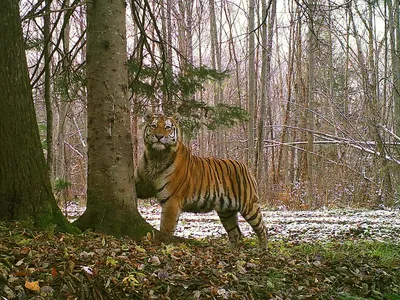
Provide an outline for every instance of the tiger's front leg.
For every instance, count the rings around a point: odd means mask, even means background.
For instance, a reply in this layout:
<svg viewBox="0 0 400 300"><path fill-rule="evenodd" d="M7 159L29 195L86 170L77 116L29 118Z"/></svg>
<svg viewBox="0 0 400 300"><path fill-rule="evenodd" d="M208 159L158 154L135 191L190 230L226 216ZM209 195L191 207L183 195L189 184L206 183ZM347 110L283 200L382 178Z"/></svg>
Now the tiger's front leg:
<svg viewBox="0 0 400 300"><path fill-rule="evenodd" d="M163 237L167 239L173 235L176 228L179 217L181 213L181 208L176 203L172 203L174 202L170 198L168 202L163 204L162 207L161 219L160 226L160 230L163 240Z"/></svg>

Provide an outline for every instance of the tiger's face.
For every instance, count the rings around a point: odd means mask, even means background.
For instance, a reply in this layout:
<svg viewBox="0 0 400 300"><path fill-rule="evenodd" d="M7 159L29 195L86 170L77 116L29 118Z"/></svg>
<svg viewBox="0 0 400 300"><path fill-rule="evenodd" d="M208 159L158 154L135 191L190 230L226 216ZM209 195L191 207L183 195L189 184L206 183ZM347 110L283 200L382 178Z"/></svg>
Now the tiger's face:
<svg viewBox="0 0 400 300"><path fill-rule="evenodd" d="M173 147L177 144L179 135L179 128L176 121L173 118L162 115L153 115L148 118L144 132L144 141L147 146L154 150L158 151L162 151Z"/></svg>

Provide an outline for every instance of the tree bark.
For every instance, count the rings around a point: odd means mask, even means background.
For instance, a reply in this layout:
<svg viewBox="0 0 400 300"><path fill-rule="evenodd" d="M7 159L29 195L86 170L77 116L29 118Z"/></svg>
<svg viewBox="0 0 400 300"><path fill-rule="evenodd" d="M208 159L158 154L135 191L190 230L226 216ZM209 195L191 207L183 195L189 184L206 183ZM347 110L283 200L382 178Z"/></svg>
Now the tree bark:
<svg viewBox="0 0 400 300"><path fill-rule="evenodd" d="M31 87L29 80L19 10L18 1L14 0L0 1L0 24L3 29L0 34L1 41L0 46L0 87L1 91L0 102L0 220L16 220L29 227L45 228L55 224L59 230L72 232L77 230L65 219L58 207L52 192L49 177L49 173L42 150L33 102Z"/></svg>
<svg viewBox="0 0 400 300"><path fill-rule="evenodd" d="M262 19L266 21L262 26L262 44L263 48L262 53L262 70L261 83L262 87L260 103L261 105L259 123L258 128L259 132L258 143L258 157L257 172L258 190L259 196L261 196L268 184L268 178L264 174L266 173L265 166L268 166L268 158L265 152L264 141L266 137L267 105L271 106L270 97L271 73L271 66L272 46L276 8L276 0L270 0L271 10L269 17L268 27L266 23L267 15L267 5L266 0L262 0L262 5L263 15Z"/></svg>
<svg viewBox="0 0 400 300"><path fill-rule="evenodd" d="M44 55L44 97L46 109L46 128L47 160L47 165L49 170L52 177L53 151L53 116L51 96L50 73L50 64L51 54L50 43L51 39L50 22L50 18L51 0L45 0L45 13L43 17L44 25L43 29L44 35L44 49L43 47ZM53 180L54 178L50 178Z"/></svg>
<svg viewBox="0 0 400 300"><path fill-rule="evenodd" d="M308 7L309 11L308 30L308 56L307 71L308 75L307 100L306 110L307 128L309 130L307 134L307 139L308 143L307 148L307 181L308 195L310 202L313 198L313 173L314 165L313 161L314 143L314 136L313 132L315 123L314 119L315 103L314 95L315 67L315 54L317 45L316 29L315 22L314 18L316 13L315 12L316 7L312 0L310 1Z"/></svg>
<svg viewBox="0 0 400 300"><path fill-rule="evenodd" d="M137 209L137 200L134 189L133 178L133 160L132 143L130 133L130 118L127 91L128 81L127 77L126 60L125 2L121 1L98 0L87 4L87 78L88 100L87 106L88 114L88 173L87 208L85 212L75 223L82 230L90 229L107 233L118 237L125 236L136 238L142 237L153 229L140 215Z"/></svg>
<svg viewBox="0 0 400 300"><path fill-rule="evenodd" d="M400 71L400 59L399 55L400 51L400 15L399 17L400 9L400 5L399 0L394 0L395 6L395 34L396 46L395 50L396 62L396 69L397 73L393 75L395 76L395 78L394 83L395 81L395 91L396 95L394 99L394 108L395 132L399 137L400 135L400 81L399 77Z"/></svg>
<svg viewBox="0 0 400 300"><path fill-rule="evenodd" d="M255 141L254 143L255 136L254 131L256 115L255 104L256 83L255 80L255 54L254 29L254 17L255 5L254 0L249 0L249 10L248 29L249 35L248 52L249 50L248 57L249 68L248 75L249 73L248 82L248 110L249 114L248 133L248 164L254 171L255 155Z"/></svg>
<svg viewBox="0 0 400 300"><path fill-rule="evenodd" d="M399 56L400 46L400 33L399 10L399 5L398 0L389 0L387 1L388 9L389 21L390 43L391 55L391 59L393 82L392 92L394 111L393 115L394 125L394 131L399 137L400 133L400 81L399 77L400 71L400 60Z"/></svg>
<svg viewBox="0 0 400 300"><path fill-rule="evenodd" d="M215 0L209 0L210 18L210 24L211 46L211 52L212 68L218 71L221 71L221 53L219 44L218 39L218 34L216 21L215 4ZM221 129L217 128L214 132L214 142L215 156L219 157L223 157L223 146L222 148L223 140L223 136L221 133ZM219 105L222 101L222 89L221 82L214 82L213 85L214 89L213 93L214 105Z"/></svg>
<svg viewBox="0 0 400 300"><path fill-rule="evenodd" d="M55 148L53 159L53 179L60 179L64 181L69 181L67 167L65 145L65 138L67 130L67 113L71 103L68 100L68 90L69 86L68 81L68 75L70 71L71 60L69 52L70 40L70 26L69 22L70 14L65 14L64 21L64 29L62 38L63 42L62 76L64 76L63 81L65 85L60 97L58 105L58 117L54 118L57 120L56 125L56 140L54 150ZM68 189L62 189L59 193L59 198L65 200L68 198ZM69 0L66 0L64 8L69 6Z"/></svg>
<svg viewBox="0 0 400 300"><path fill-rule="evenodd" d="M292 26L290 29L289 40L288 63L288 68L286 76L287 99L286 104L283 110L283 126L280 140L281 144L279 148L276 172L274 178L274 184L285 183L285 179L288 169L287 161L289 148L285 145L288 141L289 132L288 131L288 126L291 122L292 104L293 98L298 100L297 97L292 97L293 89L293 85L296 87L297 83L293 84L293 79L295 66L296 61L297 73L301 74L301 57L302 53L301 42L301 30L300 11L298 7L295 15L290 18L293 23L297 18L296 26Z"/></svg>

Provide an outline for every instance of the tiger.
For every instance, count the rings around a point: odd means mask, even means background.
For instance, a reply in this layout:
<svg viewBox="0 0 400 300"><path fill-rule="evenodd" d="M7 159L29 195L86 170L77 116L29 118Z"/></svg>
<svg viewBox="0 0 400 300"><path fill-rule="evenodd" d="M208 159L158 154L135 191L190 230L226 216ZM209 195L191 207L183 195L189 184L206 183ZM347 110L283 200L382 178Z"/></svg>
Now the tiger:
<svg viewBox="0 0 400 300"><path fill-rule="evenodd" d="M182 212L204 213L214 210L216 211L224 228L227 232L230 246L236 248L242 236L238 223L238 213L240 213L251 226L257 235L260 247L265 249L267 241L267 231L263 220L258 197L256 181L244 163L230 159L221 159L210 157L200 157L192 154L190 150L182 141L181 130L177 121L174 117L167 116L163 114L152 114L146 118L143 134L144 144L144 151L138 163L135 173L135 184L137 196L142 199L156 198L162 206L160 226L160 232L169 238L173 235Z"/></svg>

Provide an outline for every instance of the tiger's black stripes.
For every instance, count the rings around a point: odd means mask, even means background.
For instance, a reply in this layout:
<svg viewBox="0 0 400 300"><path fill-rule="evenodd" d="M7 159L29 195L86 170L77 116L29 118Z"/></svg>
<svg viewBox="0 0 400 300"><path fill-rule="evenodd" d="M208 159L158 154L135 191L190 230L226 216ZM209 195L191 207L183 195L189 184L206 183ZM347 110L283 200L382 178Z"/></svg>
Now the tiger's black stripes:
<svg viewBox="0 0 400 300"><path fill-rule="evenodd" d="M145 150L137 168L135 178L138 195L143 196L155 196L162 206L162 212L160 230L164 233L172 235L175 229L181 211L198 212L206 212L212 210L216 210L233 246L237 244L241 236L238 220L238 212L250 224L257 235L262 246L266 245L267 235L258 201L256 183L252 175L243 163L227 159L203 158L192 155L189 149L181 142L180 129L174 119L163 115L154 115L148 118L144 131Z"/></svg>

